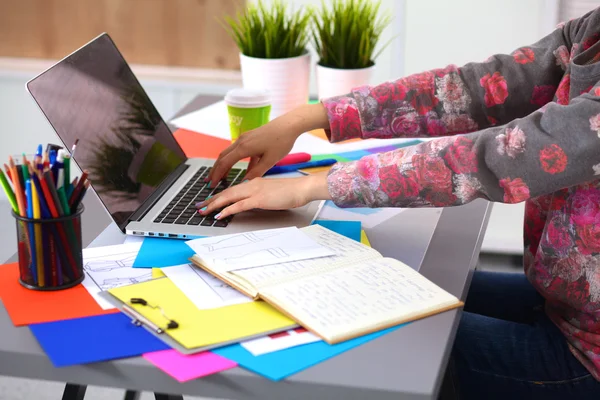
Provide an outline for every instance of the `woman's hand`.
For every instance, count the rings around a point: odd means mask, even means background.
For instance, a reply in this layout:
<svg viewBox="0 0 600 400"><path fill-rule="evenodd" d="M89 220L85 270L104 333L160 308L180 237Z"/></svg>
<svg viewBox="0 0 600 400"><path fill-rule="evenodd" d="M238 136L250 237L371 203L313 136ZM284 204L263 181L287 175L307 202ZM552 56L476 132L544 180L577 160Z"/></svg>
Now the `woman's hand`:
<svg viewBox="0 0 600 400"><path fill-rule="evenodd" d="M211 170L207 180L213 188L224 177L234 164L245 158L251 157L246 176L247 180L262 176L265 172L290 152L296 139L304 132L314 129L328 127L328 122L326 110L322 104L318 103L299 107L277 118L263 126L243 134L230 146L221 153Z"/></svg>
<svg viewBox="0 0 600 400"><path fill-rule="evenodd" d="M218 209L224 208L215 218L222 219L234 214L251 209L282 210L301 207L314 200L330 200L327 184L327 172L296 178L271 179L257 178L232 187L196 205L202 215L206 215Z"/></svg>

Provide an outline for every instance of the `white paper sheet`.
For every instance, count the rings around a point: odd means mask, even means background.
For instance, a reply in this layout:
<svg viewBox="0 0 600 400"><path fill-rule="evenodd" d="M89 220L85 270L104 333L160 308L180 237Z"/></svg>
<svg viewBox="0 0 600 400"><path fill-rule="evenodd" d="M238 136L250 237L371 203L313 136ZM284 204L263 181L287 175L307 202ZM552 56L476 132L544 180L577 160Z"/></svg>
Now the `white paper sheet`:
<svg viewBox="0 0 600 400"><path fill-rule="evenodd" d="M111 309L116 307L97 295L101 292L117 287L142 282L152 279L151 269L141 268L133 268L132 266L141 246L141 243L132 243L117 245L83 249L83 265L85 277L82 284L103 309Z"/></svg>
<svg viewBox="0 0 600 400"><path fill-rule="evenodd" d="M235 234L196 239L185 242L202 261L205 265L222 272L308 259L330 256L336 254L326 247L319 244L295 227L287 227L287 228L271 229Z"/></svg>
<svg viewBox="0 0 600 400"><path fill-rule="evenodd" d="M144 241L144 237L142 236L126 235L126 236L123 243L125 244L136 243L141 243Z"/></svg>
<svg viewBox="0 0 600 400"><path fill-rule="evenodd" d="M281 350L319 341L322 339L302 328L298 328L296 329L274 334L263 337L242 342L239 344L255 356L261 355Z"/></svg>
<svg viewBox="0 0 600 400"><path fill-rule="evenodd" d="M190 264L184 264L176 266L161 269L165 274L199 309L208 309L215 308L252 301L251 299L225 283L206 272Z"/></svg>
<svg viewBox="0 0 600 400"><path fill-rule="evenodd" d="M171 120L170 122L177 127L189 130L228 140L231 139L229 127L229 119L226 105L223 100L216 103L198 110Z"/></svg>
<svg viewBox="0 0 600 400"><path fill-rule="evenodd" d="M407 209L401 208L339 208L332 201L327 201L321 210L318 216L318 219L331 220L349 220L360 221L363 227L370 229L396 216Z"/></svg>

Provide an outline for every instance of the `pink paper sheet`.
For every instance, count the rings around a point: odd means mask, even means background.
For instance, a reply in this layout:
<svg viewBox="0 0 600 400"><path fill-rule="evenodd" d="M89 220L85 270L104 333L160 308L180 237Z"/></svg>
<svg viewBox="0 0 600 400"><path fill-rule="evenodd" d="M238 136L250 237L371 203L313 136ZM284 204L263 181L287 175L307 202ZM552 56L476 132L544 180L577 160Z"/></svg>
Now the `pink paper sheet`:
<svg viewBox="0 0 600 400"><path fill-rule="evenodd" d="M180 382L184 382L236 367L237 363L210 352L204 352L191 355L184 355L172 349L143 354L143 357L160 369Z"/></svg>

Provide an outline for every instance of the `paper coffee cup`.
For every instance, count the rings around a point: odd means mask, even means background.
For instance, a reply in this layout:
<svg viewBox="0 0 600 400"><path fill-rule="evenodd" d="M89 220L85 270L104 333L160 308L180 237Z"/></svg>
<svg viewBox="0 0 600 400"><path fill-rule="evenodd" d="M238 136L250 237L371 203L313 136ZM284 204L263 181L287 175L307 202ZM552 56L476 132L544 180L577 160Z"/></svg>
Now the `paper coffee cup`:
<svg viewBox="0 0 600 400"><path fill-rule="evenodd" d="M268 91L263 90L241 89L231 89L226 95L225 100L228 110L230 131L232 143L238 139L243 133L262 126L268 122L271 109L271 99Z"/></svg>

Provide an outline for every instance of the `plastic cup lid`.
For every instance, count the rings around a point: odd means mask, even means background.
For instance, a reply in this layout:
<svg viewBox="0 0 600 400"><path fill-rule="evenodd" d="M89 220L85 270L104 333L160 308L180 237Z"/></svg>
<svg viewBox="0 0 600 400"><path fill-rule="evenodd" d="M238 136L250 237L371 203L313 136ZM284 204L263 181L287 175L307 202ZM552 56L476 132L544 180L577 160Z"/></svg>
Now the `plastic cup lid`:
<svg viewBox="0 0 600 400"><path fill-rule="evenodd" d="M242 108L263 107L271 104L271 98L269 92L266 90L249 89L237 88L238 89L233 89L227 92L225 96L225 102L229 105Z"/></svg>

